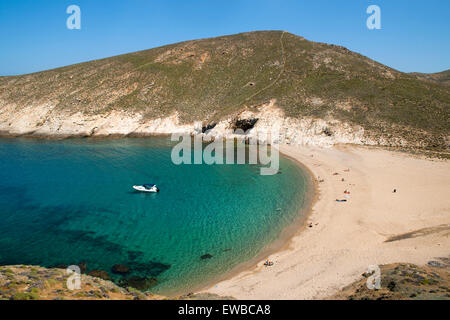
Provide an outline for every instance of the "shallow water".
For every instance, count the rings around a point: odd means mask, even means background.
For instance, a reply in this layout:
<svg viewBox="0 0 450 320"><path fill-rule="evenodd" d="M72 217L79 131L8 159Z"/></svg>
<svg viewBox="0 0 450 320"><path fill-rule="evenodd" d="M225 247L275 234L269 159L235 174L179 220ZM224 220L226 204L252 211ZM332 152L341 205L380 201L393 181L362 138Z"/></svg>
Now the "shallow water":
<svg viewBox="0 0 450 320"><path fill-rule="evenodd" d="M60 264L70 265L85 261L89 270L101 269L109 272L118 283L122 276L111 274L113 264L125 264L131 268L131 275L156 277L159 284L151 290L163 294L186 292L227 272L237 265L253 258L267 245L277 239L283 229L294 221L305 202L306 188L306 175L292 160L280 156L280 175L260 176L259 165L173 165L170 158L173 143L167 138L148 138L144 139L93 140L81 139L54 141L15 139L0 139L0 265L23 264L39 265L48 267ZM155 182L162 191L157 194L146 194L134 192L131 185ZM213 258L201 259L204 254L210 254Z"/></svg>

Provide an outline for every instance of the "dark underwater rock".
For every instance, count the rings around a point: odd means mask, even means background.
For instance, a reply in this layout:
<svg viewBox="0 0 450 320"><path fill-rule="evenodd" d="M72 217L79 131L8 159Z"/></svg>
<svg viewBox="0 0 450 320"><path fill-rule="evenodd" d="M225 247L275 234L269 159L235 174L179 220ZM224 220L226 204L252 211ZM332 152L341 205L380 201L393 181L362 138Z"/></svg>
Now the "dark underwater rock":
<svg viewBox="0 0 450 320"><path fill-rule="evenodd" d="M201 258L202 260L211 259L213 256L210 254L205 254L201 256Z"/></svg>
<svg viewBox="0 0 450 320"><path fill-rule="evenodd" d="M134 272L147 275L147 276L156 277L171 267L171 265L155 261L141 262L133 261L128 263L131 270L135 271Z"/></svg>
<svg viewBox="0 0 450 320"><path fill-rule="evenodd" d="M131 277L124 278L119 281L119 285L123 287L131 287L137 289L137 290L146 291L155 286L158 282L156 278L152 277L148 277L130 276Z"/></svg>
<svg viewBox="0 0 450 320"><path fill-rule="evenodd" d="M110 281L111 279L110 275L105 271L101 270L93 270L89 272L88 271L88 275L94 277L100 278L101 279Z"/></svg>
<svg viewBox="0 0 450 320"><path fill-rule="evenodd" d="M128 251L128 259L131 260L135 260L139 257L143 255L143 252L139 251Z"/></svg>
<svg viewBox="0 0 450 320"><path fill-rule="evenodd" d="M112 267L112 272L118 274L126 274L130 272L130 268L122 264L117 264Z"/></svg>

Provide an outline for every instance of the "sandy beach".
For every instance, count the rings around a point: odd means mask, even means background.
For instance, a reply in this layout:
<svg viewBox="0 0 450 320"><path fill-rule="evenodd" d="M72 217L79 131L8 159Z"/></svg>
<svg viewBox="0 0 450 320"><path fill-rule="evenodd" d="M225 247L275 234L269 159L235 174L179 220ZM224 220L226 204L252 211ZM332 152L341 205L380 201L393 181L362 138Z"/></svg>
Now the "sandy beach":
<svg viewBox="0 0 450 320"><path fill-rule="evenodd" d="M205 291L225 296L232 296L238 299L313 299L326 298L352 282L360 278L370 265L406 262L422 265L437 257L447 257L450 253L450 165L448 161L426 159L404 153L388 151L380 149L351 146L338 146L324 149L305 147L281 146L280 151L290 157L297 160L309 169L317 181L318 195L307 222L287 244L284 249L268 256L275 264L271 267L264 267L262 260L255 266L209 288ZM335 202L343 198L348 202ZM343 194L346 189L350 194Z"/></svg>

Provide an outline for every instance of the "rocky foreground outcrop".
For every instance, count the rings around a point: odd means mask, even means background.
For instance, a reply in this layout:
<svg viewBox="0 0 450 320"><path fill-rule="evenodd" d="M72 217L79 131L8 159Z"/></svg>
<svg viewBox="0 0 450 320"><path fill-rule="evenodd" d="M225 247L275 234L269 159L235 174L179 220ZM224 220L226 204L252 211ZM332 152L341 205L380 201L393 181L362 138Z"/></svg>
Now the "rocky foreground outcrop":
<svg viewBox="0 0 450 320"><path fill-rule="evenodd" d="M104 280L95 276L104 276L106 272L91 272L92 275L80 274L80 288L72 290L68 288L68 281L71 274L67 273L66 269L52 268L45 268L37 266L17 265L13 266L0 266L0 300L163 300L168 298L148 292L142 291L142 281L128 281L126 287L121 287L110 281ZM173 297L170 299L179 300L225 300L234 299L231 297L223 297L213 294L204 293L200 294L188 293L190 294Z"/></svg>
<svg viewBox="0 0 450 320"><path fill-rule="evenodd" d="M80 275L80 289L70 290L67 286L67 281L71 275L67 273L65 269L50 268L50 269L34 266L4 266L0 267L0 300L105 300L157 300L165 298L145 291L145 293L131 287L125 288L120 287L109 281L83 274Z"/></svg>
<svg viewBox="0 0 450 320"><path fill-rule="evenodd" d="M329 298L340 300L440 300L450 300L450 259L446 258L442 258L435 261L431 261L425 266L419 266L411 264L393 264L380 266L381 272L381 285L380 289L368 289L367 285L367 281L371 274L364 273L361 279L346 287L341 292Z"/></svg>
<svg viewBox="0 0 450 320"><path fill-rule="evenodd" d="M0 300L162 300L167 298L147 292L143 292L133 287L123 288L109 281L87 275L81 274L80 289L70 290L67 286L67 281L70 276L65 269L50 268L50 269L34 266L16 265L18 266L0 266ZM400 263L380 266L381 272L381 288L372 290L367 288L367 279L372 275L364 273L358 281L347 286L338 293L327 299L340 300L402 300L406 299L429 300L450 300L450 259L442 258L437 260L428 262L426 266ZM170 298L178 300L233 300L233 297L222 297L214 294L204 293L190 294Z"/></svg>

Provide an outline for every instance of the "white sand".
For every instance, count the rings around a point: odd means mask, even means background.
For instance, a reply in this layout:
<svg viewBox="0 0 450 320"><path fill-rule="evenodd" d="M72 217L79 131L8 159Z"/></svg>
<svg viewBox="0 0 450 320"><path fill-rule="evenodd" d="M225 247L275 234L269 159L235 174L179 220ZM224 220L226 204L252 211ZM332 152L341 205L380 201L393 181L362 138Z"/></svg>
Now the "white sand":
<svg viewBox="0 0 450 320"><path fill-rule="evenodd" d="M383 150L344 146L328 149L283 146L280 151L309 167L314 176L326 180L318 184L319 192L318 201L314 203L308 222L312 222L313 228L304 227L290 241L285 249L268 257L276 263L271 267L263 267L263 260L251 270L245 271L206 290L220 295L233 296L239 299L303 299L322 298L332 295L344 286L360 278L370 265L403 262L423 264L436 257L447 257L450 253L450 162L437 160L432 161L401 153L396 153ZM389 237L426 228L435 228L414 237L391 242L385 242ZM347 188L351 193L347 203L336 203L336 198L344 199L344 192ZM392 192L395 187L398 193ZM340 173L335 177L334 172Z"/></svg>

